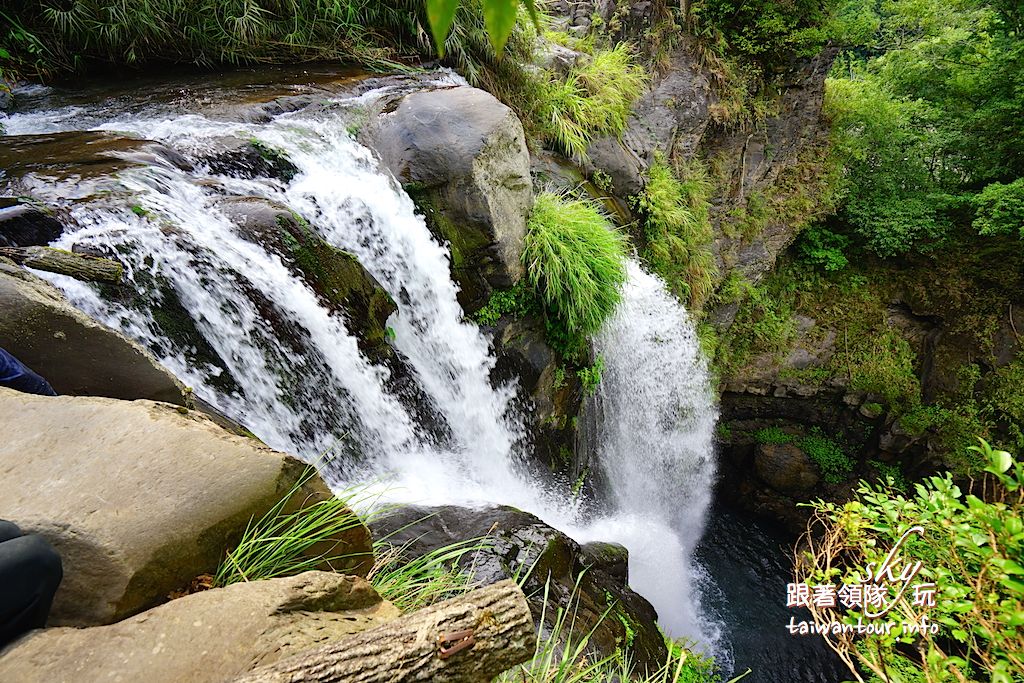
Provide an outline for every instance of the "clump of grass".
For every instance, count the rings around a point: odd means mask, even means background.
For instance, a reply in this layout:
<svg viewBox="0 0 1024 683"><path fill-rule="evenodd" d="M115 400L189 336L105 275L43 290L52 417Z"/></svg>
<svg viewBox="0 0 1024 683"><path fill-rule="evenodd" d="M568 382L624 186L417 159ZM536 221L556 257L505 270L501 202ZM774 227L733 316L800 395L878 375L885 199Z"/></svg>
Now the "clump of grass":
<svg viewBox="0 0 1024 683"><path fill-rule="evenodd" d="M478 551L486 545L486 541L479 539L471 539L436 549L418 557L406 559L408 546L393 545L385 539L374 543L375 563L367 577L379 595L394 604L404 612L422 608L465 593L477 587L471 572L460 566L461 559Z"/></svg>
<svg viewBox="0 0 1024 683"><path fill-rule="evenodd" d="M538 295L549 315L564 325L565 342L586 337L596 332L622 299L620 290L626 279L624 237L614 229L610 221L594 204L549 193L538 195L528 226L524 255L528 281Z"/></svg>
<svg viewBox="0 0 1024 683"><path fill-rule="evenodd" d="M713 236L709 216L709 200L711 185L705 169L700 164L692 164L681 170L680 177L658 156L648 171L647 184L643 192L635 198L634 204L644 217L643 229L646 245L643 255L652 268L664 279L673 293L697 310L712 292L717 268L711 248Z"/></svg>
<svg viewBox="0 0 1024 683"><path fill-rule="evenodd" d="M784 431L778 426L771 426L757 430L754 434L755 439L758 443L765 444L780 445L792 443L796 437Z"/></svg>
<svg viewBox="0 0 1024 683"><path fill-rule="evenodd" d="M635 62L628 44L620 44L610 50L597 50L586 63L572 68L564 77L554 73L544 73L536 84L534 96L535 107L531 117L538 127L540 134L566 154L581 159L585 158L587 148L592 138L598 135L621 136L625 130L632 104L642 91L647 79L645 73Z"/></svg>
<svg viewBox="0 0 1024 683"><path fill-rule="evenodd" d="M548 607L550 580L545 585L541 624L547 624L537 642L534 655L530 660L507 671L495 679L495 683L595 683L609 681L631 681L635 683L716 683L721 680L713 660L694 651L685 644L666 639L668 654L665 664L655 670L641 671L634 667L629 647L620 648L610 654L602 656L595 654L591 641L596 631L614 608L610 605L598 618L593 627L585 631L579 627L578 618L581 573L566 606L558 608L552 619ZM750 670L727 683L735 683L749 674Z"/></svg>
<svg viewBox="0 0 1024 683"><path fill-rule="evenodd" d="M236 548L228 552L215 574L214 585L223 586L242 581L252 581L294 575L324 566L342 571L362 562L365 558L352 554L349 548L341 544L342 537L348 532L363 525L363 520L353 512L351 506L360 504L361 492L354 490L343 496L317 501L308 505L296 499L303 487L317 472L310 466L282 498L259 520L251 519Z"/></svg>

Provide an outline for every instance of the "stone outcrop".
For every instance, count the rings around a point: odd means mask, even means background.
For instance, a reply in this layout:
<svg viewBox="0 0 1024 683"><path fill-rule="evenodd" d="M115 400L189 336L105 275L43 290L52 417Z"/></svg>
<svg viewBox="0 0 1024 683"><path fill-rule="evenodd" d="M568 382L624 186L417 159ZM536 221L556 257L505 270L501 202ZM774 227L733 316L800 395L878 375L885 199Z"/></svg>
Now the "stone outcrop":
<svg viewBox="0 0 1024 683"><path fill-rule="evenodd" d="M494 330L497 355L495 378L500 381L515 380L531 402L529 414L534 457L553 471L572 483L586 476L589 462L584 449L579 448L580 433L579 426L586 405L583 387L576 373L548 344L545 337L543 322L534 316L512 319L507 316L499 320Z"/></svg>
<svg viewBox="0 0 1024 683"><path fill-rule="evenodd" d="M711 121L709 108L715 101L706 73L699 69L685 39L670 57L667 68L655 77L649 88L633 106L633 111L621 140L607 136L595 139L588 148L588 173L599 169L610 176L613 193L623 197L637 194L644 186L644 174L657 153L667 158L677 154L682 158L689 158L695 153Z"/></svg>
<svg viewBox="0 0 1024 683"><path fill-rule="evenodd" d="M376 151L384 164L409 192L437 237L451 244L453 277L461 284L460 301L470 311L484 304L492 287L509 287L524 273L521 258L528 214L533 204L529 156L521 123L512 110L482 90L463 86L410 93L397 100L383 98L379 112L362 131L359 139Z"/></svg>
<svg viewBox="0 0 1024 683"><path fill-rule="evenodd" d="M179 407L147 401L126 402L99 398L34 396L0 388L0 431L6 436L0 448L0 511L28 533L40 533L56 547L64 561L64 579L54 604L50 624L81 626L114 622L161 602L171 591L185 587L197 575L213 571L253 518L259 519L293 487L306 466L251 439L231 435L200 414ZM364 574L373 558L368 531L359 524L338 541L344 553L353 555L353 572ZM315 476L294 499L312 502L332 495Z"/></svg>
<svg viewBox="0 0 1024 683"><path fill-rule="evenodd" d="M829 128L822 117L825 79L838 52L838 48L827 48L812 59L796 63L781 79L781 97L777 114L768 118L753 130L737 129L714 138L706 147L707 156L719 159L722 190L713 208L712 218L716 228L715 250L722 276L734 271L750 282L757 282L774 267L776 259L793 241L802 227L820 212L829 208L822 203L825 178L824 158L827 151ZM731 226L738 212L754 218L745 226ZM786 211L787 202L798 208Z"/></svg>
<svg viewBox="0 0 1024 683"><path fill-rule="evenodd" d="M529 573L523 588L538 620L544 608L545 585L548 581L546 619L553 619L557 609L578 602L575 627L582 635L595 627L590 643L599 653L608 654L628 643L634 663L640 666L661 667L666 657L664 640L656 624L657 614L650 604L628 586L627 564L628 552L624 547L609 543L592 543L582 546L531 514L503 506L471 509L454 506L430 507L411 506L397 509L370 522L375 536L398 546L404 546L406 557L415 557L456 542L488 537L482 549L466 555L460 561L483 585Z"/></svg>
<svg viewBox="0 0 1024 683"><path fill-rule="evenodd" d="M0 261L0 345L50 382L56 392L63 394L103 396L130 400L143 398L186 405L189 394L178 380L139 345L117 332L93 320L72 306L55 287L21 268Z"/></svg>
<svg viewBox="0 0 1024 683"><path fill-rule="evenodd" d="M87 681L145 681L149 683L225 683L258 666L270 664L318 645L382 625L400 617L400 610L381 598L363 578L323 572L307 572L298 576L237 584L188 595L116 624L82 629L54 628L32 632L0 653L0 680L24 683L75 683Z"/></svg>

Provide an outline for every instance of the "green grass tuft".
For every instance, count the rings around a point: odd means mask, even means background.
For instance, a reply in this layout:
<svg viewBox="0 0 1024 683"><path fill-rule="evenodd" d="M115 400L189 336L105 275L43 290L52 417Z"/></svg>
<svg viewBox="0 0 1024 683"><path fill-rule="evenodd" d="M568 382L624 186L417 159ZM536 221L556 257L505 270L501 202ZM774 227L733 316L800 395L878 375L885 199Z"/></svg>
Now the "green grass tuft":
<svg viewBox="0 0 1024 683"><path fill-rule="evenodd" d="M318 501L290 512L286 511L304 502L295 499L303 487L316 473L315 468L309 467L286 494L259 520L251 519L236 549L228 552L215 574L214 585L225 586L242 581L252 581L294 575L324 566L343 570L359 563L364 559L351 554L346 546L339 546L339 539L349 531L362 525L363 521L352 511L350 504L359 504L360 492L353 491L344 496Z"/></svg>
<svg viewBox="0 0 1024 683"><path fill-rule="evenodd" d="M562 330L549 328L549 337L562 333L564 345L596 333L621 300L620 290L626 279L626 249L624 237L614 229L608 218L593 204L548 193L538 195L529 223L524 254L528 281L537 293L548 313L564 326Z"/></svg>
<svg viewBox="0 0 1024 683"><path fill-rule="evenodd" d="M471 539L433 550L419 557L406 560L406 546L396 546L384 539L374 543L375 563L367 578L381 597L390 601L404 612L416 610L465 593L477 587L470 572L460 566L459 561L465 556L474 553L485 545L486 541Z"/></svg>
<svg viewBox="0 0 1024 683"><path fill-rule="evenodd" d="M627 44L619 44L613 49L596 51L586 63L572 68L565 77L554 73L544 73L536 84L534 95L535 106L531 116L541 135L569 156L584 159L591 139L599 135L621 136L625 129L634 99L643 91L647 78L641 67L634 63L632 52Z"/></svg>

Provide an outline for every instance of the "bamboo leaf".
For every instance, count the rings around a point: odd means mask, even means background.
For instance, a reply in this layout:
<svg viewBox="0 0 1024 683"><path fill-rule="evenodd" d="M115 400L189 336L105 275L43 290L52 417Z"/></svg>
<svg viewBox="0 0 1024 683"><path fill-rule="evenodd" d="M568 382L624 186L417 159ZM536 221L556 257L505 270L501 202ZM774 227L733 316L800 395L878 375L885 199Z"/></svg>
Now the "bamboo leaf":
<svg viewBox="0 0 1024 683"><path fill-rule="evenodd" d="M445 42L453 24L459 0L426 0L427 15L431 28L432 33L439 56L443 57L445 53Z"/></svg>
<svg viewBox="0 0 1024 683"><path fill-rule="evenodd" d="M491 42L496 52L500 55L516 23L518 0L483 0L483 9L485 24Z"/></svg>

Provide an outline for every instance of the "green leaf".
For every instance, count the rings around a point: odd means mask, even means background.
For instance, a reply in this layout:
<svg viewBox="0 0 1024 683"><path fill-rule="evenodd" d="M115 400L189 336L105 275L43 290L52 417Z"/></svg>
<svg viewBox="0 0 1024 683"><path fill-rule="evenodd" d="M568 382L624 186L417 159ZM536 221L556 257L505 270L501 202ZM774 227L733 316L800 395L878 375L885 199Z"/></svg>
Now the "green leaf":
<svg viewBox="0 0 1024 683"><path fill-rule="evenodd" d="M444 47L445 41L451 29L460 0L426 0L427 15L431 28L432 33L439 56L443 57L445 52Z"/></svg>
<svg viewBox="0 0 1024 683"><path fill-rule="evenodd" d="M992 454L992 460L993 466L997 469L999 473L1004 473L1011 467L1013 460L1011 454L1003 450L995 450Z"/></svg>
<svg viewBox="0 0 1024 683"><path fill-rule="evenodd" d="M536 9L535 0L522 0L526 8L531 21L535 27L539 31L541 27L540 24L539 16Z"/></svg>
<svg viewBox="0 0 1024 683"><path fill-rule="evenodd" d="M516 23L518 0L483 0L483 8L485 24L491 42L496 52L500 54Z"/></svg>

